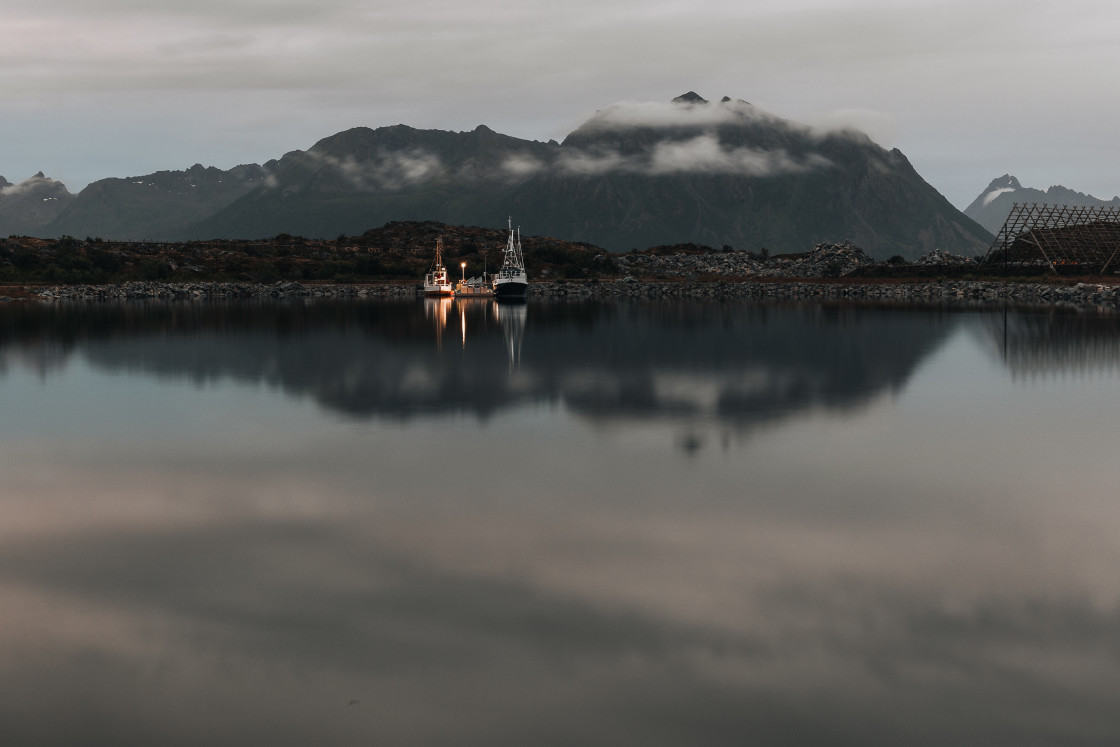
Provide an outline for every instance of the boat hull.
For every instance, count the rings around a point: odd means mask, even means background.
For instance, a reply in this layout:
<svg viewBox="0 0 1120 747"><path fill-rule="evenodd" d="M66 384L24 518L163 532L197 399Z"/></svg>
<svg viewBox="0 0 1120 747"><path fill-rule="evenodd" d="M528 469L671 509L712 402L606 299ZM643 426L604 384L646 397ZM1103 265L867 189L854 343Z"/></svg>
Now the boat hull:
<svg viewBox="0 0 1120 747"><path fill-rule="evenodd" d="M528 292L528 283L521 281L508 281L504 282L495 282L493 289L494 297L500 300L523 300L527 298Z"/></svg>

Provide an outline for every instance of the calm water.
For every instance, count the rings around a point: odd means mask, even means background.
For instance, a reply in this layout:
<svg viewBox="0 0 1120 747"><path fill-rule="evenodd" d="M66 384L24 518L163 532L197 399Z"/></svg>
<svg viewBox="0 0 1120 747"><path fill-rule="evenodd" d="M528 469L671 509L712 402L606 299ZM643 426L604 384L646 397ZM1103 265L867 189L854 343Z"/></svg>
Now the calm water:
<svg viewBox="0 0 1120 747"><path fill-rule="evenodd" d="M1120 739L1120 513L1117 420L1120 386L1120 321L1086 316L696 304L502 306L419 301L402 303L0 307L0 743L115 745L779 745L1116 744Z"/></svg>

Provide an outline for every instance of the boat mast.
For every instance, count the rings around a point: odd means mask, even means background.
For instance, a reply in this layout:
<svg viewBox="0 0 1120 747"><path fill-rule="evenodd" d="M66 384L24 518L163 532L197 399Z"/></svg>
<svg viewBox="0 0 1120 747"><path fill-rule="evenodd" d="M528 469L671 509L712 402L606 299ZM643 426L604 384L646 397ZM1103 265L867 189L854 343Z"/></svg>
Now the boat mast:
<svg viewBox="0 0 1120 747"><path fill-rule="evenodd" d="M509 236L503 265L507 267L515 267L520 270L524 268L523 259L521 249L520 230L519 226L515 231L512 226L512 218L508 217Z"/></svg>

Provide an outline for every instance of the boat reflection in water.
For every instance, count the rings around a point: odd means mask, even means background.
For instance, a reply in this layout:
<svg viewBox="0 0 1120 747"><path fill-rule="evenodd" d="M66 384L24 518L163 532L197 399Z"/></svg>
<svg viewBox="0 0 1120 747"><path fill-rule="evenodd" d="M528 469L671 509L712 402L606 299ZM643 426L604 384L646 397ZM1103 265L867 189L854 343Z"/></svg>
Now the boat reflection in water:
<svg viewBox="0 0 1120 747"><path fill-rule="evenodd" d="M426 319L431 320L436 334L437 349L442 349L443 335L448 323L448 319L454 302L451 297L430 297L424 299L424 314Z"/></svg>
<svg viewBox="0 0 1120 747"><path fill-rule="evenodd" d="M511 370L520 365L522 343L524 336L527 313L527 308L525 304L511 303L493 303L493 314L500 324L508 355Z"/></svg>
<svg viewBox="0 0 1120 747"><path fill-rule="evenodd" d="M457 322L461 346L464 351L468 345L468 328L481 344L493 322L501 330L511 371L519 365L528 309L525 303L500 303L489 296L458 296L453 298L429 298L424 300L425 318L431 321L436 333L436 347L441 350L443 337L450 323Z"/></svg>

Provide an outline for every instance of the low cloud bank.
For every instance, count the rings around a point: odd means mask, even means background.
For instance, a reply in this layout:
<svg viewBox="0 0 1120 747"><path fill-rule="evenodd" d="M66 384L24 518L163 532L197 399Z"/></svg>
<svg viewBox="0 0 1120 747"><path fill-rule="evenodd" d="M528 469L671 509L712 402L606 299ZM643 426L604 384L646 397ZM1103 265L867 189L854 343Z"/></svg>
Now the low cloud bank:
<svg viewBox="0 0 1120 747"><path fill-rule="evenodd" d="M506 158L501 165L502 170L514 176L523 176L530 175L548 168L548 165L540 160L530 155L524 154L515 154Z"/></svg>
<svg viewBox="0 0 1120 747"><path fill-rule="evenodd" d="M593 131L598 130L616 130L640 127L664 128L685 127L711 127L730 124L743 124L749 122L779 122L783 120L745 101L739 100L728 100L714 103L705 101L691 102L676 101L672 102L655 102L625 101L616 103L596 112L581 129Z"/></svg>
<svg viewBox="0 0 1120 747"><path fill-rule="evenodd" d="M7 184L0 187L0 196L7 197L12 197L39 190L43 188L56 184L55 180L45 177L41 172L17 184Z"/></svg>
<svg viewBox="0 0 1120 747"><path fill-rule="evenodd" d="M402 189L420 184L445 173L446 169L438 156L420 148L409 148L397 151L382 149L372 159L360 161L352 156L342 158L309 150L305 155L314 162L334 171L355 189L360 190L380 189L391 190ZM279 180L270 176L266 181L266 186L279 186Z"/></svg>
<svg viewBox="0 0 1120 747"><path fill-rule="evenodd" d="M751 176L772 176L804 172L811 169L828 167L832 165L828 159L816 153L799 159L780 149L763 150L746 147L730 147L722 144L713 132L685 140L667 140L657 143L649 154L623 155L614 150L604 148L571 151L561 154L555 167L568 174L595 175L616 172L656 176L678 174L721 174Z"/></svg>
<svg viewBox="0 0 1120 747"><path fill-rule="evenodd" d="M702 99L665 102L622 101L596 112L580 129L590 134L636 128L710 130L721 126L762 124L816 138L846 136L861 139L870 137L877 142L890 143L893 139L896 121L890 114L868 109L845 109L831 111L813 118L807 123L797 122L780 117L745 101L726 98L718 102L709 102Z"/></svg>
<svg viewBox="0 0 1120 747"><path fill-rule="evenodd" d="M847 133L866 139L866 135L853 129L847 120L834 121L828 125L805 125L778 118L745 101L726 99L717 103L695 100L668 102L620 102L596 113L579 131L586 136L545 155L527 151L507 153L495 164L481 164L470 158L461 165L445 163L440 156L419 146L396 150L382 149L368 159L345 158L309 151L305 156L340 175L351 188L362 191L407 189L447 175L467 179L483 175L522 179L545 173L561 176L594 176L618 173L648 176L686 175L691 174L767 177L797 174L835 166L827 157L811 150L814 141L824 136ZM784 148L761 148L729 144L721 136L722 128L758 124L794 132L802 143L808 142L810 151L794 155ZM664 136L639 152L625 151L608 136L598 143L596 135L637 128L664 130ZM280 186L278 179L268 178L266 185Z"/></svg>

